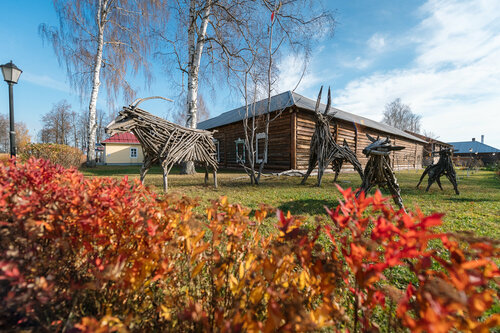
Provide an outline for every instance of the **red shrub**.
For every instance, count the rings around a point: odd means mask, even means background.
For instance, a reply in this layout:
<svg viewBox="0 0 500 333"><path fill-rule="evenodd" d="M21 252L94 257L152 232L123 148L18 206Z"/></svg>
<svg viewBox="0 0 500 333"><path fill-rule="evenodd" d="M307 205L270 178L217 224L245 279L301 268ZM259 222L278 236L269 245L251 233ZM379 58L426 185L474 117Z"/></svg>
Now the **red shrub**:
<svg viewBox="0 0 500 333"><path fill-rule="evenodd" d="M202 217L191 210L197 203L188 198L171 196L161 199L137 183L101 178L85 179L80 173L40 160L30 159L26 164L0 163L0 330L19 328L56 331L71 328L81 331L193 331L208 330L231 331L303 331L329 327L335 330L376 330L383 324L390 330L402 325L414 331L443 332L453 329L482 332L499 323L499 315L484 316L498 296L491 285L500 274L492 259L500 257L497 243L467 235L433 233L432 226L441 224L441 216L395 212L378 191L374 197L356 199L351 191L340 189L344 197L336 209L327 211L333 223L325 231L331 243L321 239L323 233L321 227L311 234L301 227L301 219L278 212L277 232L268 236L259 234L259 226L271 210L264 206L250 219L248 209L227 203L226 197L214 202ZM394 278L393 270L406 268L407 280ZM439 246L429 247L429 241L443 243ZM467 241L465 248L458 244Z"/></svg>

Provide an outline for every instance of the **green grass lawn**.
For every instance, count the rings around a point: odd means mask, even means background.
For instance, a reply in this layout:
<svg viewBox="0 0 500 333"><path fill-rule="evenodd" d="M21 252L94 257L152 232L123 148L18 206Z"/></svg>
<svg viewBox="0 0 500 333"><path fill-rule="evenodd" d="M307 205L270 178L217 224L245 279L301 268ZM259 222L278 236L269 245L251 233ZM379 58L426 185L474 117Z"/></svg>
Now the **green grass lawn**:
<svg viewBox="0 0 500 333"><path fill-rule="evenodd" d="M255 210L262 202L296 215L304 215L311 226L317 223L314 215L320 215L326 220L324 206L333 207L337 205L340 195L333 183L333 174L326 174L323 178L323 184L320 188L316 187L316 177L310 177L306 186L299 185L302 178L285 176L277 177L265 177L260 186L252 186L244 173L232 171L222 171L218 173L219 187L214 189L211 174L208 186L204 186L204 174L201 169L197 175L180 175L178 169L174 169L169 176L169 191L176 192L199 198L201 203L200 211L212 200L224 195L233 203L239 203ZM460 195L455 195L451 184L443 176L442 181L444 192L435 183L426 194L427 177L419 189L414 188L423 170L415 171L398 171L396 175L401 188L403 201L407 208L412 210L418 207L426 214L433 212L445 212L443 229L447 231L470 230L479 235L500 239L500 178L492 171L479 171L466 178L466 171L457 169L458 175ZM81 169L86 176L104 176L138 178L140 166L100 166L93 169ZM162 191L162 173L160 167L155 167L149 172L145 183L156 191ZM341 187L358 187L361 182L359 176L353 173L342 173L338 180ZM268 225L274 224L275 220L271 218ZM388 191L382 191L385 195L389 195Z"/></svg>

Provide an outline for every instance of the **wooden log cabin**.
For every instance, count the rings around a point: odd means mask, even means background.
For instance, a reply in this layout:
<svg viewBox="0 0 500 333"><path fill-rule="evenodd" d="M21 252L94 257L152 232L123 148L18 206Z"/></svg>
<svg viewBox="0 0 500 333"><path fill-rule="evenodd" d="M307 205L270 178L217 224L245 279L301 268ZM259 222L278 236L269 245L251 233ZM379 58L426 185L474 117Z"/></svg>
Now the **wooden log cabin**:
<svg viewBox="0 0 500 333"><path fill-rule="evenodd" d="M307 170L308 164L310 143L315 127L314 109L316 101L290 91L288 91L271 97L270 113L269 140L268 154L264 157L264 119L267 112L267 99L259 101L249 106L248 110L249 118L256 117L256 140L255 144L257 161L267 157L265 169L278 171L291 170ZM370 143L365 133L375 136L388 136L395 145L406 146L404 150L391 152L391 157L394 170L422 168L423 148L425 141L410 134L385 124L381 123L337 109L331 107L330 112L336 112L331 125L332 132L337 143L342 144L345 139L356 154L362 165L366 165L367 159L361 151ZM247 116L246 107L240 107L199 123L197 128L216 131L213 136L216 140L217 156L221 168L240 168L242 162L246 163L247 159L244 142L245 135L243 121ZM353 169L350 164L344 163L343 170ZM319 110L326 110L323 103Z"/></svg>

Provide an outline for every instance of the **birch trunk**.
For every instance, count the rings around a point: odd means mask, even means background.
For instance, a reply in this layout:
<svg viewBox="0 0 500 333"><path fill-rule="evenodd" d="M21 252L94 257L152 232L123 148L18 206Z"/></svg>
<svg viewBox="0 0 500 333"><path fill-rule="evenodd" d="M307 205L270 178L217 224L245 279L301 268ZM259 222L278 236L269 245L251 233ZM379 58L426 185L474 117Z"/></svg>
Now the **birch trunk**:
<svg viewBox="0 0 500 333"><path fill-rule="evenodd" d="M268 156L269 129L271 106L272 78L273 54L273 34L274 22L272 19L269 31L268 58L267 79L267 90L268 95L267 102L267 111L265 119L265 127L264 150L264 157ZM260 164L258 172L256 179L256 183L259 184L262 173L266 162L266 158L264 158ZM273 10L276 11L276 4Z"/></svg>
<svg viewBox="0 0 500 333"><path fill-rule="evenodd" d="M190 17L190 24L188 30L188 42L189 54L188 73L187 96L187 116L186 127L195 129L197 126L197 103L198 93L199 71L203 50L205 42L207 29L212 6L212 0L208 0L203 11L200 29L195 43L195 39L197 32L197 19L195 7L196 3L196 0L191 0L189 13ZM184 174L195 174L194 162L190 161L184 164L181 173Z"/></svg>
<svg viewBox="0 0 500 333"><path fill-rule="evenodd" d="M104 41L104 17L107 9L105 1L99 0L96 20L98 25L97 48L93 69L92 88L90 99L89 108L88 138L87 155L87 167L95 167L96 163L96 155L95 150L97 125L96 116L96 107L100 84L100 73L102 65L102 60Z"/></svg>

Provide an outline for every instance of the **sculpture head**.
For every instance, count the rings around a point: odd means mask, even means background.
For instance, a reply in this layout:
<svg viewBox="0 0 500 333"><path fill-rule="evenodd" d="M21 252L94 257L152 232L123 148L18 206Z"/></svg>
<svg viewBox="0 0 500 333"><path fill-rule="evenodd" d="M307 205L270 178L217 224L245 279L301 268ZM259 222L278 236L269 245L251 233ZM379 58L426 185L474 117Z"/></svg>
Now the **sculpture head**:
<svg viewBox="0 0 500 333"><path fill-rule="evenodd" d="M124 107L122 111L119 112L118 116L105 127L105 132L110 135L113 135L117 133L123 133L130 132L136 126L136 122L138 115L133 112L134 108L126 108Z"/></svg>
<svg viewBox="0 0 500 333"><path fill-rule="evenodd" d="M379 137L376 139L372 137L368 134L365 134L372 143L366 147L362 151L366 156L373 155L379 155L388 156L391 151L400 150L404 149L404 146L392 146L389 138L379 139Z"/></svg>
<svg viewBox="0 0 500 333"><path fill-rule="evenodd" d="M142 119L139 113L148 113L143 110L137 108L139 104L145 101L153 99L161 99L172 102L173 100L159 96L151 96L153 97L142 98L138 98L127 107L123 107L123 110L119 112L118 116L105 127L105 132L111 135L119 133L131 132L137 125Z"/></svg>
<svg viewBox="0 0 500 333"><path fill-rule="evenodd" d="M332 113L329 113L331 104L331 91L329 86L328 93L328 97L326 106L324 111L322 112L319 111L320 105L323 86L322 85L317 99L317 100L315 108L316 119L317 125L324 126L328 126L329 128L330 122L330 121L334 116L336 112Z"/></svg>
<svg viewBox="0 0 500 333"><path fill-rule="evenodd" d="M453 150L453 148L449 147L445 147L447 148L442 148L438 151L433 151L432 154L434 155L438 155L441 157L439 158L450 157L453 153L454 152L459 150Z"/></svg>

